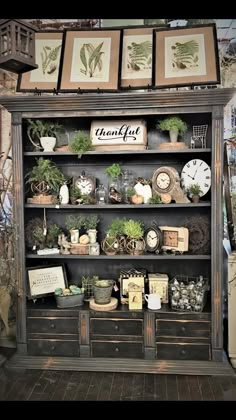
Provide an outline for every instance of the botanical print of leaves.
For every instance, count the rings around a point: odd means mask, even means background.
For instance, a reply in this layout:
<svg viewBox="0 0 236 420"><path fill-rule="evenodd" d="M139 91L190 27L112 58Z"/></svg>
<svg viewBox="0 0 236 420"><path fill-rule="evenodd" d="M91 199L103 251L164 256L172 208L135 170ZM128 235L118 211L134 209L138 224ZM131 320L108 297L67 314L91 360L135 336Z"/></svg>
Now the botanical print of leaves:
<svg viewBox="0 0 236 420"><path fill-rule="evenodd" d="M139 43L133 42L131 44L127 45L127 51L128 49L127 56L128 56L127 67L129 69L131 69L136 72L137 71L143 70L151 68L152 62L152 43L149 41L144 41Z"/></svg>
<svg viewBox="0 0 236 420"><path fill-rule="evenodd" d="M83 66L83 68L80 68L80 72L86 76L89 76L90 78L94 77L95 72L101 72L103 67L102 56L103 53L104 55L104 51L101 51L102 48L104 43L102 42L96 47L91 43L84 43L81 48L80 51L80 59Z"/></svg>
<svg viewBox="0 0 236 420"><path fill-rule="evenodd" d="M191 40L186 42L180 43L182 42L176 42L171 48L173 53L172 60L172 67L181 69L181 70L193 68L197 68L199 64L199 55L198 57L199 49L199 45L195 40Z"/></svg>
<svg viewBox="0 0 236 420"><path fill-rule="evenodd" d="M61 44L54 48L53 48L47 45L43 46L41 53L40 51L41 61L41 65L43 74L51 74L55 72L57 70L59 54L60 54Z"/></svg>

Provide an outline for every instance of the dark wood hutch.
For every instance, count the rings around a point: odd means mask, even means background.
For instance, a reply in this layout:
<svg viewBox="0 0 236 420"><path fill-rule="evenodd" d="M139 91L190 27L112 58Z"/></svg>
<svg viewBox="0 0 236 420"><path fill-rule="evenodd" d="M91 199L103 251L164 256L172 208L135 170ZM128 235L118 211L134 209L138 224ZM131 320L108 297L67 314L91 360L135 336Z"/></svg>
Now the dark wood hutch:
<svg viewBox="0 0 236 420"><path fill-rule="evenodd" d="M234 94L234 89L212 89L208 90L82 94L74 95L1 97L0 102L12 115L13 156L15 197L14 204L17 231L16 264L18 294L17 309L17 353L7 362L6 367L78 370L85 371L111 371L183 374L233 374L224 352L223 343L223 203L223 116L224 107ZM24 189L24 174L32 165L35 157L48 156L66 173L80 173L81 168L94 172L101 182L105 181L104 169L109 163L118 162L125 166L132 165L144 176L149 176L158 165L173 165L180 171L186 162L195 157L203 159L211 166L212 176L211 192L200 204L136 205L107 205L61 206L59 210L53 205L40 205L26 204ZM173 312L167 304L158 311L143 310L129 311L127 306L122 305L112 312L98 312L90 310L88 306L59 310L53 300L29 302L26 296L26 268L42 264L54 264L62 261L67 265L70 277L97 273L105 278L116 278L123 267L145 267L153 272L168 272L170 277L178 273L207 276L211 281L211 290L208 304L202 313ZM155 217L162 224L181 224L184 219L204 215L209 221L211 240L211 250L209 255L158 255L150 253L142 256L120 255L113 256L38 255L28 253L25 246L25 223L31 215L41 215L45 206L48 217L63 225L64 215L79 211L83 213L101 215L102 221L99 229L100 241L107 225L115 217L122 216L140 218L146 223ZM142 151L120 151L108 153L92 151L85 154L81 159L69 152L37 152L30 149L25 128L25 118L55 118L65 125L88 129L93 118L141 117L147 119L149 149ZM207 123L209 127L206 148L175 151L159 150L155 147L156 132L153 128L158 115L181 114L191 128L195 124ZM186 134L189 141L191 133Z"/></svg>

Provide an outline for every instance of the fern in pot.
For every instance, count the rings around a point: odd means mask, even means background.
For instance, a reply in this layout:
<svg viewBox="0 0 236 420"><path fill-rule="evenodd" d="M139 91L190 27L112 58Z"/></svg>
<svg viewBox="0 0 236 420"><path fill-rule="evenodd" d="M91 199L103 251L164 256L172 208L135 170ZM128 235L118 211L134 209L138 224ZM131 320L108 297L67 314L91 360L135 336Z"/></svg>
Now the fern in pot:
<svg viewBox="0 0 236 420"><path fill-rule="evenodd" d="M27 122L28 125L27 130L27 135L31 142L36 148L36 149L40 148L40 144L34 142L39 140L44 152L50 152L54 151L54 148L56 144L57 138L58 133L63 130L63 126L57 123L51 121L41 120L34 120L28 119Z"/></svg>

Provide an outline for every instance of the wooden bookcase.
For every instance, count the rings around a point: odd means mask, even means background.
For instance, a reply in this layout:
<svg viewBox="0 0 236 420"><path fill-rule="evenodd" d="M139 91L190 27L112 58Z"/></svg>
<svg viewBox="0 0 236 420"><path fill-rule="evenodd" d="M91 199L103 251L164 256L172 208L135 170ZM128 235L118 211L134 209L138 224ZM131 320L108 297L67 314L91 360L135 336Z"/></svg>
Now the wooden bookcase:
<svg viewBox="0 0 236 420"><path fill-rule="evenodd" d="M18 292L17 313L17 352L6 364L10 367L64 369L68 370L141 372L183 374L232 374L232 369L225 356L223 338L223 247L222 243L223 227L222 195L223 137L223 115L224 107L234 94L234 89L211 89L194 91L79 94L75 95L1 97L0 102L12 115L13 156L15 196L14 207L17 231L17 246L16 265ZM33 165L34 159L40 156L50 157L67 174L73 175L80 174L82 168L95 174L101 183L106 183L104 168L115 162L121 163L124 168L133 167L139 175L149 177L158 166L166 165L173 166L180 172L184 164L195 157L203 159L211 166L212 178L211 191L201 203L146 205L87 205L79 206L67 205L55 210L55 205L42 205L26 204L25 196L24 174ZM211 280L209 303L202 313L173 312L167 304L158 311L143 310L130 312L127 306L122 305L112 312L92 312L87 305L78 308L58 309L53 300L38 301L34 304L26 299L26 267L53 263L66 263L71 280L84 274L98 274L107 278L116 278L122 268L144 267L153 272L167 272L170 278L177 274L198 276L202 274ZM142 219L146 226L150 220L158 220L159 225L172 224L180 226L189 218L203 216L210 222L211 250L208 255L184 255L147 254L139 256L119 255L112 257L104 255L97 256L55 255L40 256L28 253L25 246L25 225L29 217L42 215L45 206L48 218L63 226L65 215L80 212L86 214L100 214L102 221L99 227L99 242L103 237L107 226L115 216ZM30 149L30 143L27 137L25 119L30 118L55 118L63 124L78 129L89 129L92 119L123 118L147 118L149 149L142 151L88 152L80 159L70 152L36 152ZM189 144L193 125L204 124L209 125L206 149L186 149L177 151L157 150L156 145L158 135L154 127L159 115L179 114L188 122L189 130L184 139Z"/></svg>

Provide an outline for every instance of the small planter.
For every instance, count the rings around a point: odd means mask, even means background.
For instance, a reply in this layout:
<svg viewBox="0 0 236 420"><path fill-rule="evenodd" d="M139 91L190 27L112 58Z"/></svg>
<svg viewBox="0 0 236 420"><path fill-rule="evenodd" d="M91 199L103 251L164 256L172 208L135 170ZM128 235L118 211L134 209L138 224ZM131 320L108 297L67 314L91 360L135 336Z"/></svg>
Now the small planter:
<svg viewBox="0 0 236 420"><path fill-rule="evenodd" d="M59 296L55 296L58 309L59 308L66 308L78 306L82 306L83 304L84 298L84 294L77 294L77 295Z"/></svg>
<svg viewBox="0 0 236 420"><path fill-rule="evenodd" d="M198 195L193 195L192 198L192 202L195 203L199 203L200 199L200 196Z"/></svg>
<svg viewBox="0 0 236 420"><path fill-rule="evenodd" d="M93 289L94 291L94 297L95 303L100 304L106 304L110 303L111 299L112 289L115 283L114 280L98 280L94 285Z"/></svg>
<svg viewBox="0 0 236 420"><path fill-rule="evenodd" d="M87 233L89 237L90 244L93 244L97 242L97 230L95 229L89 229L88 228Z"/></svg>
<svg viewBox="0 0 236 420"><path fill-rule="evenodd" d="M40 142L43 148L43 151L46 152L50 152L54 151L54 148L56 144L56 137L40 137Z"/></svg>
<svg viewBox="0 0 236 420"><path fill-rule="evenodd" d="M171 130L169 131L170 139L171 143L176 143L178 139L178 130Z"/></svg>

